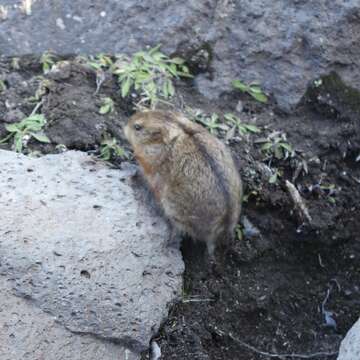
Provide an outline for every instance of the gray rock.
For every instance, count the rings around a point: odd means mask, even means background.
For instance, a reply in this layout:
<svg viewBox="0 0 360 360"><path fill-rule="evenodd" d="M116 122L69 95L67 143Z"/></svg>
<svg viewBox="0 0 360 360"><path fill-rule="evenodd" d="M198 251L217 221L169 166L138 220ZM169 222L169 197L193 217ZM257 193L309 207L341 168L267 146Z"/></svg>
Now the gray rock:
<svg viewBox="0 0 360 360"><path fill-rule="evenodd" d="M11 294L11 282L0 276L0 322L1 326L0 337L0 358L3 360L35 360L40 359L63 360L107 360L122 359L135 360L140 358L140 356L116 344L98 339L90 335L80 335L72 333L56 322L55 318L45 313L40 309L34 306L27 300L16 297Z"/></svg>
<svg viewBox="0 0 360 360"><path fill-rule="evenodd" d="M360 48L354 45L360 42L360 10L358 0L334 1L320 0L315 2L300 0L295 1L273 0L270 7L267 0L186 0L182 1L170 0L143 1L135 0L88 1L84 0L74 1L36 0L28 16L11 0L0 0L0 4L8 8L5 20L0 21L0 53L7 55L16 55L28 53L40 53L48 49L64 54L73 53L126 52L130 53L148 45L163 44L163 50L169 53L177 51L196 56L204 47L210 51L206 57L211 61L211 77L203 73L195 80L201 92L209 97L216 97L222 92L231 88L231 81L238 78L246 82L258 80L265 90L273 94L281 107L288 109L301 99L308 84L322 75L335 71L347 82L360 89L360 74L357 70L360 64ZM202 72L205 68L200 64L197 68Z"/></svg>
<svg viewBox="0 0 360 360"><path fill-rule="evenodd" d="M147 350L151 336L158 330L162 320L167 316L168 306L180 294L184 267L179 250L165 246L169 236L169 229L164 221L141 202L138 194L129 184L128 172L109 168L104 163L95 161L84 153L72 151L57 155L50 155L37 159L30 158L10 152L0 151L0 206L1 210L0 227L0 274L8 280L14 294L27 300L55 318L57 322L74 333L89 334L125 345L136 352Z"/></svg>
<svg viewBox="0 0 360 360"><path fill-rule="evenodd" d="M360 359L360 318L349 331L344 339L341 344L339 354L337 360L356 360Z"/></svg>

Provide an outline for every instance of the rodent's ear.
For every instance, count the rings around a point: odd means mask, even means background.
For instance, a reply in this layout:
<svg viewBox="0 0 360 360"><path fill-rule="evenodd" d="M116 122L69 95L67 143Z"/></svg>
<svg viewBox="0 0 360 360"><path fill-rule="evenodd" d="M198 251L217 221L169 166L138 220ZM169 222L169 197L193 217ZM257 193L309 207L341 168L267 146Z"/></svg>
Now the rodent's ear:
<svg viewBox="0 0 360 360"><path fill-rule="evenodd" d="M177 141L176 140L180 134L180 130L174 127L170 127L165 129L164 130L164 138L163 136L164 143L168 145L169 144L175 141Z"/></svg>

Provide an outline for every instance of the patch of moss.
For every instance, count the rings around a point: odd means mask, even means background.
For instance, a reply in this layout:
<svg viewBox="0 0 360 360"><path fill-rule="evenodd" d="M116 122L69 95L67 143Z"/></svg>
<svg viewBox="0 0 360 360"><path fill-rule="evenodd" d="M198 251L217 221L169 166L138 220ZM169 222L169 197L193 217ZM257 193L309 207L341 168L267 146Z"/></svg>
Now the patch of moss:
<svg viewBox="0 0 360 360"><path fill-rule="evenodd" d="M321 113L328 116L339 118L345 120L358 120L360 116L360 91L346 84L336 72L332 72L312 82L312 83L309 87L305 96L307 102L314 108Z"/></svg>

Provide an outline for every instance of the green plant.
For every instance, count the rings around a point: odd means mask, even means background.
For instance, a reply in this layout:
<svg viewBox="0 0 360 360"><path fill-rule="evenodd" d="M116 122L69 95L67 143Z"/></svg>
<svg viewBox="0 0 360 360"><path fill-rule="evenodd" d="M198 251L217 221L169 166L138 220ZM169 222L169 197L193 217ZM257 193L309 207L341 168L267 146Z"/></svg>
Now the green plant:
<svg viewBox="0 0 360 360"><path fill-rule="evenodd" d="M236 224L235 231L236 239L240 241L242 240L244 236L243 235L243 231L242 226L238 224L237 226Z"/></svg>
<svg viewBox="0 0 360 360"><path fill-rule="evenodd" d="M22 152L24 146L26 146L28 142L31 138L35 138L38 141L44 143L50 143L49 139L43 132L43 128L46 124L46 120L43 114L33 114L18 123L4 125L6 129L10 134L0 141L0 143L4 143L13 138L14 142L13 143L15 152Z"/></svg>
<svg viewBox="0 0 360 360"><path fill-rule="evenodd" d="M225 120L227 121L231 128L230 130L233 134L232 138L235 134L237 130L240 135L245 135L248 133L258 133L262 131L257 127L257 126L249 124L242 123L240 119L240 118L233 114L229 113L228 113L224 115Z"/></svg>
<svg viewBox="0 0 360 360"><path fill-rule="evenodd" d="M229 128L227 125L222 123L218 114L214 113L210 114L207 114L200 109L194 109L190 107L185 107L185 113L187 114L188 118L195 122L197 122L203 125L208 129L210 133L215 134L217 134L219 130L227 131Z"/></svg>
<svg viewBox="0 0 360 360"><path fill-rule="evenodd" d="M55 149L60 153L68 151L67 150L67 149L66 145L62 144L57 144L59 145L56 145Z"/></svg>
<svg viewBox="0 0 360 360"><path fill-rule="evenodd" d="M11 61L11 66L13 70L19 70L20 68L20 59L17 57L13 57Z"/></svg>
<svg viewBox="0 0 360 360"><path fill-rule="evenodd" d="M90 56L88 60L85 56L78 56L77 58L77 62L81 63L85 63L96 71L96 83L97 87L96 88L95 95L98 93L102 84L105 80L106 79L105 72L106 70L111 69L113 70L114 65L112 57L108 55L102 53L95 56Z"/></svg>
<svg viewBox="0 0 360 360"><path fill-rule="evenodd" d="M259 191L253 190L249 192L244 194L243 197L243 202L246 203L248 202L250 197L255 197L255 198L259 195L258 192Z"/></svg>
<svg viewBox="0 0 360 360"><path fill-rule="evenodd" d="M99 54L94 57L95 56L90 56L88 62L87 60L88 65L89 65L95 69L95 70L102 69L104 70L113 66L113 62L112 58L108 55L104 54Z"/></svg>
<svg viewBox="0 0 360 360"><path fill-rule="evenodd" d="M7 89L6 84L4 80L0 80L0 93L1 93L3 92Z"/></svg>
<svg viewBox="0 0 360 360"><path fill-rule="evenodd" d="M202 114L199 114L196 120L202 124L208 129L211 134L217 135L220 129L225 131L229 129L228 126L222 123L218 114L214 113L213 113L209 116L205 114L201 113Z"/></svg>
<svg viewBox="0 0 360 360"><path fill-rule="evenodd" d="M261 151L265 153L269 157L274 157L279 160L283 159L285 160L290 157L294 157L294 151L291 145L287 141L286 134L276 131L272 133L266 138L257 139L255 143L262 144Z"/></svg>
<svg viewBox="0 0 360 360"><path fill-rule="evenodd" d="M258 101L262 103L267 103L268 99L266 95L264 93L259 85L260 84L255 83L245 84L239 80L234 80L232 83L233 87L240 90L240 91L248 93L251 96Z"/></svg>
<svg viewBox="0 0 360 360"><path fill-rule="evenodd" d="M198 121L204 125L209 131L212 134L217 134L219 129L224 129L224 125L220 122L220 120L219 116L215 113L214 113L209 116L203 116L198 119Z"/></svg>
<svg viewBox="0 0 360 360"><path fill-rule="evenodd" d="M125 158L126 156L125 150L117 144L117 140L114 138L112 138L107 135L105 135L101 143L100 148L100 158L103 160L108 161L114 157L118 157Z"/></svg>
<svg viewBox="0 0 360 360"><path fill-rule="evenodd" d="M43 73L46 74L50 71L52 67L55 63L55 59L53 54L49 51L47 51L43 53L40 59L40 62L42 66Z"/></svg>
<svg viewBox="0 0 360 360"><path fill-rule="evenodd" d="M38 78L39 82L38 87L36 91L34 96L28 98L28 101L33 103L41 101L42 97L48 93L49 88L51 84L51 81L42 77L43 76L39 76Z"/></svg>
<svg viewBox="0 0 360 360"><path fill-rule="evenodd" d="M335 204L336 202L336 197L335 197L338 191L335 184L322 184L321 182L320 187L321 191L326 195L327 199L330 203Z"/></svg>
<svg viewBox="0 0 360 360"><path fill-rule="evenodd" d="M314 80L314 86L317 87L318 87L322 86L323 83L322 79L316 79L318 80Z"/></svg>
<svg viewBox="0 0 360 360"><path fill-rule="evenodd" d="M160 45L147 51L142 51L135 53L131 59L124 57L119 57L117 61L114 65L113 73L118 75L119 82L121 87L121 97L127 97L132 89L139 95L141 99L138 105L143 104L148 104L152 109L162 99L170 99L175 93L175 89L173 83L173 79L177 79L181 77L191 77L188 68L184 64L184 60L178 57L171 58L159 51Z"/></svg>
<svg viewBox="0 0 360 360"><path fill-rule="evenodd" d="M106 97L102 99L102 103L100 109L99 108L99 113L103 115L108 113L112 113L114 109L114 104L113 100L109 97Z"/></svg>
<svg viewBox="0 0 360 360"><path fill-rule="evenodd" d="M280 170L276 169L271 169L273 170L273 174L269 177L269 180L268 180L270 184L276 184L278 180L278 178L282 176L282 172Z"/></svg>

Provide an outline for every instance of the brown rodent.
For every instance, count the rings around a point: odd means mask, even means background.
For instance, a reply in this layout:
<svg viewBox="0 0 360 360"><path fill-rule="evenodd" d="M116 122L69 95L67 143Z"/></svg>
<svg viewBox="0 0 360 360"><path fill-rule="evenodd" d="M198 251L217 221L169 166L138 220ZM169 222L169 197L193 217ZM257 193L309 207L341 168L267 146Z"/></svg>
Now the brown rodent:
<svg viewBox="0 0 360 360"><path fill-rule="evenodd" d="M242 183L230 152L222 142L212 135L203 127L189 120L181 114L167 111L148 111L132 115L125 128L125 135L133 148L135 156L142 168L146 179L157 200L163 209L165 214L175 228L189 235L194 239L206 242L209 254L213 256L216 245L220 243L224 245L231 239L241 211Z"/></svg>

